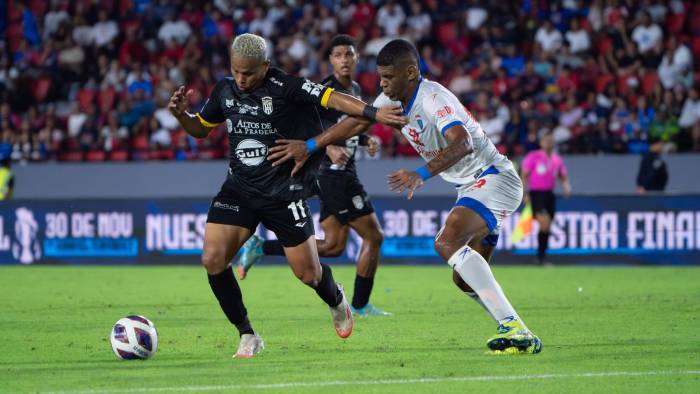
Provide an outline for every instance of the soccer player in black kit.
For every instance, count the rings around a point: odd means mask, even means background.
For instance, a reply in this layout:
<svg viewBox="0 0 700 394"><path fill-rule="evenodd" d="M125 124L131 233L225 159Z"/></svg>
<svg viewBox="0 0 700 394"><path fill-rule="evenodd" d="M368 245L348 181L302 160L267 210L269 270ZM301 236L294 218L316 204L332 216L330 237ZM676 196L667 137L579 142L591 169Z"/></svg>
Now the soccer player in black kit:
<svg viewBox="0 0 700 394"><path fill-rule="evenodd" d="M318 254L322 257L339 257L346 247L350 227L362 238L362 245L357 263L357 270L351 308L353 314L360 316L385 316L390 314L372 305L369 301L379 260L380 249L383 239L382 231L371 202L357 176L354 156L358 145L369 146L371 155L378 145L371 137L363 134L344 141L339 145L329 145L322 160L318 180L320 189L318 193L321 204L320 223L326 238L317 240ZM322 81L323 85L333 88L337 92L345 93L360 98L362 88L352 79L358 61L355 42L349 35L336 35L329 44L328 58L333 68L333 74ZM244 279L249 269L264 255L285 255L280 240L264 241L254 233L242 248L237 268L240 278ZM320 114L324 129L328 129L346 117L345 113L332 109L321 109Z"/></svg>
<svg viewBox="0 0 700 394"><path fill-rule="evenodd" d="M313 158L309 164L272 166L267 157L270 147L280 138L309 138L322 132L317 107L332 108L352 115L399 126L405 122L398 109L377 109L351 96L336 92L331 88L289 75L278 69L270 67L266 54L266 44L264 38L251 34L242 34L233 41L230 52L232 77L219 80L199 114L187 113L187 97L193 92L181 87L172 95L168 108L188 134L203 139L217 125L224 123L228 132L231 153L227 179L209 207L201 261L208 274L209 284L227 318L239 330L240 342L235 358L249 358L261 351L264 345L249 321L240 290L230 265L232 258L261 222L277 235L283 245L287 259L296 277L312 288L329 307L337 334L344 339L352 333L352 315L342 288L336 284L329 266L320 264L316 248L313 225L305 198L312 194L319 158Z"/></svg>

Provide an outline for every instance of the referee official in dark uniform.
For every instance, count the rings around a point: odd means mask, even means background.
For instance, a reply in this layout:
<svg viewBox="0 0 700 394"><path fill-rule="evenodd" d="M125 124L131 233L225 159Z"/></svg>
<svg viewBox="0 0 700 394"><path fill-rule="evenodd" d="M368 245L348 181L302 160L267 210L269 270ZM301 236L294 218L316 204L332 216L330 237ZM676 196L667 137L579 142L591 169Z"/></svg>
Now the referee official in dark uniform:
<svg viewBox="0 0 700 394"><path fill-rule="evenodd" d="M329 307L337 334L344 339L351 334L353 325L351 311L342 289L334 281L330 267L320 264L316 248L313 225L305 199L312 194L320 155L306 163L272 166L267 158L270 147L279 139L309 139L322 131L318 107L331 108L356 116L400 127L405 123L400 108L377 109L352 96L336 92L331 88L289 75L278 69L270 67L265 39L256 35L243 33L233 41L230 52L232 78L224 78L218 82L200 112L193 114L187 112L187 98L192 92L180 87L172 96L168 107L188 134L198 138L205 138L213 128L224 122L229 135L230 161L227 178L210 206L205 230L202 263L207 272L210 286L227 318L237 328L240 335L239 348L233 357L249 359L264 348L263 341L255 332L248 318L240 290L229 263L260 222L275 233L282 243L288 261L296 277L312 288Z"/></svg>

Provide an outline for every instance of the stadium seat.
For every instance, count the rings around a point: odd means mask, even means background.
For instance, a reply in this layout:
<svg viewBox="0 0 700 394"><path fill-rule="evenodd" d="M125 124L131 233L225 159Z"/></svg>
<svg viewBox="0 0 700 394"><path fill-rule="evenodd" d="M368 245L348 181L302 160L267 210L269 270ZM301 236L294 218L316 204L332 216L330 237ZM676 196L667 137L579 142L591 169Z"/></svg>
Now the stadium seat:
<svg viewBox="0 0 700 394"><path fill-rule="evenodd" d="M376 73L372 72L364 72L359 75L358 82L361 87L363 91L373 93L377 92L378 87L379 79Z"/></svg>
<svg viewBox="0 0 700 394"><path fill-rule="evenodd" d="M131 159L134 161L141 161L150 160L151 156L149 151L141 150L133 150L131 154Z"/></svg>
<svg viewBox="0 0 700 394"><path fill-rule="evenodd" d="M125 16L132 7L132 3L131 0L118 0L119 2L119 6L118 10L121 17Z"/></svg>
<svg viewBox="0 0 700 394"><path fill-rule="evenodd" d="M63 152L59 153L58 158L59 161L76 162L82 161L83 159L83 153L80 151L65 151L67 152Z"/></svg>
<svg viewBox="0 0 700 394"><path fill-rule="evenodd" d="M690 10L691 13L700 13L700 3L694 2ZM688 6L686 2L686 10Z"/></svg>
<svg viewBox="0 0 700 394"><path fill-rule="evenodd" d="M87 112L95 97L95 91L91 89L81 89L77 95L77 100L81 111Z"/></svg>
<svg viewBox="0 0 700 394"><path fill-rule="evenodd" d="M21 19L21 14L18 6L14 1L10 1L6 3L7 5L7 20L11 21L19 19Z"/></svg>
<svg viewBox="0 0 700 394"><path fill-rule="evenodd" d="M44 102L46 98L51 87L51 79L47 77L38 78L34 83L33 91L32 92L35 100L38 104Z"/></svg>
<svg viewBox="0 0 700 394"><path fill-rule="evenodd" d="M374 136L378 138L381 142L382 146L389 146L393 145L394 139L393 129L389 126L380 123L376 123L370 127L369 134Z"/></svg>
<svg viewBox="0 0 700 394"><path fill-rule="evenodd" d="M114 3L119 0L100 0L99 3L100 7L109 10L113 10L114 8ZM88 2L88 8L90 5L88 0ZM91 1L94 3L94 0Z"/></svg>
<svg viewBox="0 0 700 394"><path fill-rule="evenodd" d="M437 37L439 41L444 45L451 41L455 39L457 35L457 28L455 22L443 22L438 25L437 30Z"/></svg>
<svg viewBox="0 0 700 394"><path fill-rule="evenodd" d="M203 148L205 149L200 149L198 156L199 159L209 160L213 160L220 159L224 157L223 152L221 149L215 148Z"/></svg>
<svg viewBox="0 0 700 394"><path fill-rule="evenodd" d="M152 160L161 160L165 161L172 160L175 158L175 152L169 149L161 149L157 150L151 151L150 158Z"/></svg>
<svg viewBox="0 0 700 394"><path fill-rule="evenodd" d="M18 48L21 41L23 38L22 24L18 23L13 23L8 26L6 31L6 35L9 46L10 52L15 52Z"/></svg>
<svg viewBox="0 0 700 394"><path fill-rule="evenodd" d="M628 74L624 74L622 75L618 75L616 79L617 89L618 93L624 95L628 95L630 91L630 87L628 83L629 79L635 77L632 75Z"/></svg>
<svg viewBox="0 0 700 394"><path fill-rule="evenodd" d="M146 134L142 133L140 134L135 136L132 141L132 148L136 150L146 150L149 148L149 144L148 137Z"/></svg>
<svg viewBox="0 0 700 394"><path fill-rule="evenodd" d="M646 96L652 93L655 87L659 80L657 72L653 71L647 71L644 75L642 81L642 91Z"/></svg>
<svg viewBox="0 0 700 394"><path fill-rule="evenodd" d="M521 144L517 144L513 146L514 150L514 156L519 157L523 156L525 153L525 147Z"/></svg>
<svg viewBox="0 0 700 394"><path fill-rule="evenodd" d="M200 159L207 160L211 160L214 156L212 149L206 148L204 149L200 149L198 153L198 158Z"/></svg>
<svg viewBox="0 0 700 394"><path fill-rule="evenodd" d="M138 19L127 19L129 20L124 20L120 22L120 30L124 32L131 30L139 30L141 26L141 21Z"/></svg>
<svg viewBox="0 0 700 394"><path fill-rule="evenodd" d="M92 162L100 162L105 160L107 156L105 152L100 150L94 150L87 152L85 155L85 161Z"/></svg>
<svg viewBox="0 0 700 394"><path fill-rule="evenodd" d="M686 14L684 13L679 14L669 13L666 19L666 27L668 31L674 34L679 34L683 28L686 18Z"/></svg>
<svg viewBox="0 0 700 394"><path fill-rule="evenodd" d="M223 21L221 21L217 24L219 31L219 35L222 37L226 37L226 38L234 36L234 27L232 22L227 20Z"/></svg>
<svg viewBox="0 0 700 394"><path fill-rule="evenodd" d="M31 0L29 3L29 8L38 21L43 20L45 14L47 10L49 2L45 0Z"/></svg>
<svg viewBox="0 0 700 394"><path fill-rule="evenodd" d="M114 150L116 151L111 151L109 155L109 160L114 161L118 161L122 162L124 161L128 161L129 157L129 152L126 150Z"/></svg>
<svg viewBox="0 0 700 394"><path fill-rule="evenodd" d="M601 92L606 88L608 84L614 82L615 78L614 76L605 74L607 75L602 75L597 78L596 83L596 90L597 92Z"/></svg>
<svg viewBox="0 0 700 394"><path fill-rule="evenodd" d="M691 49L695 59L699 59L700 57L700 36L694 36L692 40L692 45Z"/></svg>
<svg viewBox="0 0 700 394"><path fill-rule="evenodd" d="M691 29L691 33L696 36L700 36L700 12L696 12L698 13L693 13L691 16L689 25Z"/></svg>
<svg viewBox="0 0 700 394"><path fill-rule="evenodd" d="M599 40L597 44L597 48L598 52L603 53L607 53L613 50L613 44L612 39L608 37L605 37L600 40Z"/></svg>
<svg viewBox="0 0 700 394"><path fill-rule="evenodd" d="M99 92L98 98L99 108L102 113L107 113L113 108L116 96L116 92L112 88L108 88Z"/></svg>

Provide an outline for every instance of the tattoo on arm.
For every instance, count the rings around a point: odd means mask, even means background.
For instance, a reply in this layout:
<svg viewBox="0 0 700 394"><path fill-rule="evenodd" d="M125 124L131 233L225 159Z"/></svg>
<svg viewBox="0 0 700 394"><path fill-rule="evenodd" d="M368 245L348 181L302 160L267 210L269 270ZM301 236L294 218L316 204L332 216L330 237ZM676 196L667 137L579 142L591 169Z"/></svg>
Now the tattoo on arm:
<svg viewBox="0 0 700 394"><path fill-rule="evenodd" d="M444 149L434 158L425 165L430 171L434 175L438 174L450 168L460 160L473 152L473 146L471 137L463 125L458 125L450 128L445 132L445 137L449 145Z"/></svg>

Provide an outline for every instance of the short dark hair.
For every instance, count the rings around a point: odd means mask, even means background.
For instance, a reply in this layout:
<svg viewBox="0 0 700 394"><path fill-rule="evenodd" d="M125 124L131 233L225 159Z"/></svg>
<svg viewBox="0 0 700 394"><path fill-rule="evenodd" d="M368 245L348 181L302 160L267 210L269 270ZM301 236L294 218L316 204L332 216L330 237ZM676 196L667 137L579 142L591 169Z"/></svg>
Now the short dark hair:
<svg viewBox="0 0 700 394"><path fill-rule="evenodd" d="M329 44L327 51L327 56L330 56L334 48L338 46L351 46L356 49L356 44L354 39L350 36L346 34L340 34L335 36L334 36Z"/></svg>
<svg viewBox="0 0 700 394"><path fill-rule="evenodd" d="M414 45L408 41L403 39L394 39L385 45L380 51L377 57L377 66L394 66L407 61L413 62L418 66L419 60L418 51Z"/></svg>

